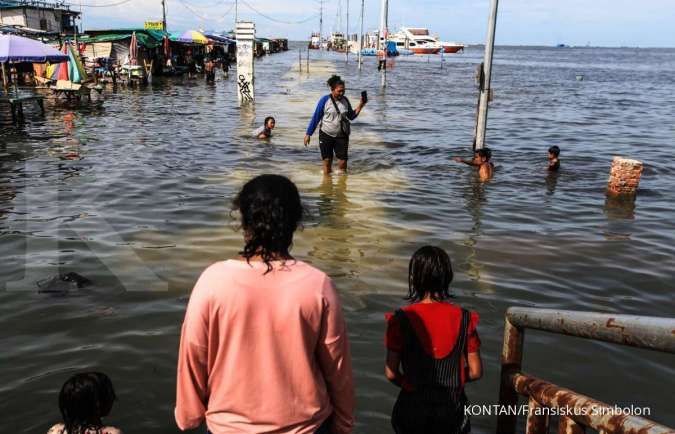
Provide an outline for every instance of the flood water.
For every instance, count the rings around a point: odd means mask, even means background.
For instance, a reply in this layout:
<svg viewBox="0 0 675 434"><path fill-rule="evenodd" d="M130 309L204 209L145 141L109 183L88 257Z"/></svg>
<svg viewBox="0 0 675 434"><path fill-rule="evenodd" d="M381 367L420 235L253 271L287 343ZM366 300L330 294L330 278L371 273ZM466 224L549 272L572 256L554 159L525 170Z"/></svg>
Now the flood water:
<svg viewBox="0 0 675 434"><path fill-rule="evenodd" d="M157 79L149 87L105 91L104 102L71 107L48 101L44 118L30 109L25 127L13 127L5 107L0 118L0 433L40 433L59 419L57 396L62 382L78 370L102 370L112 377L119 399L109 420L130 433L176 433L173 415L176 358L181 322L192 285L208 264L235 256L243 241L230 212L232 196L247 179L259 173L284 173L297 183L311 215L296 238L293 254L332 275L344 302L352 346L357 390L357 434L390 433L389 417L397 392L383 377L384 313L398 307L407 288L407 261L416 248L431 243L449 250L457 276L452 286L458 303L479 312L485 377L466 388L470 401L477 404L497 404L504 312L510 305L661 316L675 314L675 169L672 158L675 147L675 49L566 49L497 47L488 137L496 168L494 180L482 185L470 169L449 159L456 155L469 157L477 95L473 73L483 54L479 47L445 59L442 69L438 58L399 59L389 74L389 86L381 92L374 59L368 57L361 72L340 55L312 53L309 73L299 73L297 49L256 61L256 105L251 111L237 108L233 75L210 86L201 80ZM528 331L525 343L524 371L604 401L650 407L652 419L674 427L675 358L668 355ZM344 75L352 103L365 88L371 101L353 127L349 175L323 179L316 136L308 150L301 143L316 100L326 92L325 81L332 72ZM631 156L646 163L639 194L634 204L607 201L604 192L613 155ZM39 293L36 282L70 270L89 278L94 284L64 296ZM250 132L269 114L276 116L278 126L270 143L250 139ZM562 170L556 177L546 174L546 149L555 143L561 147ZM495 416L473 417L474 432L494 432Z"/></svg>

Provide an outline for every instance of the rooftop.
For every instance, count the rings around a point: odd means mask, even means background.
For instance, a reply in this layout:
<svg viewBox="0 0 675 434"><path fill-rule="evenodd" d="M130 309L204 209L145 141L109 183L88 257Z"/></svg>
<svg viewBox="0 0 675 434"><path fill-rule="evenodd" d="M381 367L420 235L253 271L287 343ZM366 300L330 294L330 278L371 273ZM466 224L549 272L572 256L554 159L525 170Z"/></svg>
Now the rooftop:
<svg viewBox="0 0 675 434"><path fill-rule="evenodd" d="M45 0L0 0L0 9L27 8L41 9L58 10L71 12L77 14L80 12L71 11L69 4L62 0L47 1Z"/></svg>

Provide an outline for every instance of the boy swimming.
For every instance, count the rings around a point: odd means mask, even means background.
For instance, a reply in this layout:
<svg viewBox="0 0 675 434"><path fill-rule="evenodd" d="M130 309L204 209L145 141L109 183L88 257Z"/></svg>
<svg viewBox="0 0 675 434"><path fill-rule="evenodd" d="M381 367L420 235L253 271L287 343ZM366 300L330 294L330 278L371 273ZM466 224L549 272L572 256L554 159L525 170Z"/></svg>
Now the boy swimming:
<svg viewBox="0 0 675 434"><path fill-rule="evenodd" d="M558 171L560 167L560 162L559 158L560 152L560 148L555 145L548 148L548 158L549 162L548 167L548 171Z"/></svg>
<svg viewBox="0 0 675 434"><path fill-rule="evenodd" d="M459 157L453 157L454 161L466 164L470 166L478 168L479 177L481 181L486 181L492 178L494 169L494 165L491 161L492 151L488 148L483 148L475 150L473 160L464 160Z"/></svg>

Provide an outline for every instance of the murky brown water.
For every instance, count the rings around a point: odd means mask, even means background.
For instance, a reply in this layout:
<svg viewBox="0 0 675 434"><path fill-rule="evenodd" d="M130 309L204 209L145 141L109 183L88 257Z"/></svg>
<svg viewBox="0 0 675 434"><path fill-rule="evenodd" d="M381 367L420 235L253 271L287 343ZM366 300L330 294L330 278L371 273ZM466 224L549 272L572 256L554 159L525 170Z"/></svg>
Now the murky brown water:
<svg viewBox="0 0 675 434"><path fill-rule="evenodd" d="M231 198L244 181L257 173L272 172L289 175L299 186L312 216L296 239L294 254L328 272L335 280L346 306L358 388L358 433L389 433L389 416L397 391L383 378L383 313L400 305L406 286L407 259L418 246L431 242L449 250L457 272L453 287L460 303L479 312L486 376L466 391L474 404L496 404L504 310L512 305L673 316L675 185L672 155L675 139L675 50L498 48L489 136L497 168L494 180L482 186L466 168L449 161L449 155L466 154L472 137L475 104L474 69L482 54L478 48L448 59L444 66L424 58L398 60L385 93L379 90L373 59L367 59L363 72L331 55L312 61L310 75L297 73L297 50L257 61L257 103L254 111L237 109L232 78L208 87L203 81L156 80L151 87L106 93L104 103L78 108L48 105L46 118L30 115L25 128L11 128L7 112L0 112L0 285L0 407L1 433L40 433L58 418L56 399L61 383L73 372L94 368L111 375L121 397L110 420L131 433L175 433L172 414L179 329L192 283L209 263L235 255L242 242L228 211ZM526 339L525 370L607 402L651 406L653 419L674 426L675 361L671 356L531 332ZM354 128L350 175L322 179L316 138L310 151L301 146L304 130L329 73L345 75L352 100L367 88L372 100ZM646 166L639 197L633 206L608 202L603 194L612 155L641 158ZM95 282L90 288L62 297L38 294L35 282L59 271L76 271ZM268 114L276 115L278 127L270 144L249 139L249 133ZM546 148L553 143L562 147L563 170L553 179L544 172ZM477 417L472 421L476 432L494 431L494 417Z"/></svg>

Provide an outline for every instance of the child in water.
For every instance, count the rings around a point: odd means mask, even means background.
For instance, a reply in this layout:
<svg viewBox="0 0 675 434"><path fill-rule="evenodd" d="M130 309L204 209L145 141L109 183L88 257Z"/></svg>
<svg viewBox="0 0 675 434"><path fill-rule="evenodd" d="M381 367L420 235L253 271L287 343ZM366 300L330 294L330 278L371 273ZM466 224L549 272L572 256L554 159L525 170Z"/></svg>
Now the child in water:
<svg viewBox="0 0 675 434"><path fill-rule="evenodd" d="M471 160L464 160L459 157L454 157L453 160L462 163L478 168L479 177L481 181L486 181L492 178L494 170L494 165L491 161L492 151L488 148L482 148L474 151L474 158Z"/></svg>
<svg viewBox="0 0 675 434"><path fill-rule="evenodd" d="M468 401L463 390L466 382L478 380L482 375L482 364L479 351L480 341L476 328L479 321L478 313L468 311L447 301L450 297L449 288L453 275L450 258L443 249L426 245L415 252L409 263L409 290L407 298L411 303L392 314L387 314L387 329L385 339L387 354L385 372L387 379L401 389L392 414L392 425L396 434L461 434L470 432L470 424L464 408Z"/></svg>
<svg viewBox="0 0 675 434"><path fill-rule="evenodd" d="M253 132L253 136L260 139L269 139L272 135L272 131L275 127L276 123L274 117L269 116L265 118L263 126L260 127Z"/></svg>
<svg viewBox="0 0 675 434"><path fill-rule="evenodd" d="M555 145L548 148L548 158L549 162L548 167L548 171L554 172L559 170L560 166L560 162L559 158L560 152L560 148Z"/></svg>
<svg viewBox="0 0 675 434"><path fill-rule="evenodd" d="M109 415L116 397L111 381L105 374L96 372L76 374L65 382L59 394L59 406L63 419L63 423L56 424L46 434L123 434L118 428L104 425L101 419Z"/></svg>

